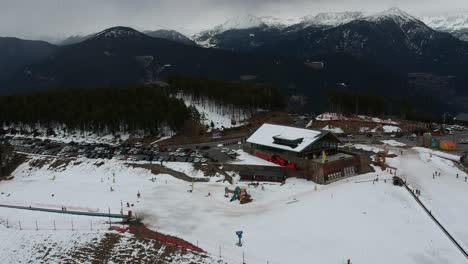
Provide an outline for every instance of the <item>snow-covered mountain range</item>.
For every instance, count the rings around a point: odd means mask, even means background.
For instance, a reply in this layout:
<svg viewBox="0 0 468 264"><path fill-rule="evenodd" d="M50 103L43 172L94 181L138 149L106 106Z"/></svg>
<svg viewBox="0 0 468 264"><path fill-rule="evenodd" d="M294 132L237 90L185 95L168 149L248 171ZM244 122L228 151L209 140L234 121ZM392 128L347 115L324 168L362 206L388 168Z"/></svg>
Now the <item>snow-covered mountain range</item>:
<svg viewBox="0 0 468 264"><path fill-rule="evenodd" d="M422 21L432 28L436 30L450 33L461 40L468 41L468 13L465 14L451 15L425 16L421 17Z"/></svg>
<svg viewBox="0 0 468 264"><path fill-rule="evenodd" d="M243 76L255 76L255 81L275 84L291 93L315 94L309 89L312 85L316 91L333 88L333 83L345 83L351 87L381 91L396 91L394 87L399 87L401 94L406 92L408 78L422 90L428 86L436 92L442 91L451 94L457 94L458 98L467 98L466 90L468 62L468 42L464 42L449 34L435 30L420 19L397 8L393 8L383 12L372 14L357 12L323 13L294 20L287 20L271 17L258 17L250 15L233 19L195 35L194 40L200 45L217 49L208 49L176 43L187 41L183 36L173 31L142 32L126 27L114 27L86 37L73 36L79 43L62 47L52 46L52 53L41 53L39 58L31 57L23 61L1 60L4 69L14 69L2 79L6 92L9 86L32 89L66 86L90 87L105 84L124 84L152 80L147 73L159 72L160 65L172 65L157 78L175 74L205 76L209 78L225 80L243 80ZM433 20L440 28L462 30L464 25L459 19L447 20L451 23ZM326 66L320 71L311 68L307 62L322 62ZM444 80L450 77L450 82L429 82L427 76L434 76L429 78ZM15 42L15 48L23 44Z"/></svg>
<svg viewBox="0 0 468 264"><path fill-rule="evenodd" d="M310 15L299 18L277 18L269 16L265 17L260 17L252 15L248 15L234 18L229 20L222 24L196 34L192 38L198 45L206 47L213 47L231 49L235 49L235 45L223 43L226 41L237 41L241 38L248 38L250 43L255 46L259 46L267 40L269 41L273 38L280 37L300 31L307 30L306 34L312 31L326 30L334 27L341 26L354 21L362 20L378 22L392 17L399 24L410 21L425 24L429 27L436 30L449 33L462 40L468 40L468 14L452 16L427 16L419 17L413 16L395 7L385 11L373 14L359 11L328 13L319 13L315 15ZM262 37L258 36L261 31ZM243 33L239 37L239 32Z"/></svg>
<svg viewBox="0 0 468 264"><path fill-rule="evenodd" d="M356 12L348 12L326 13L319 13L315 15L311 15L301 18L301 22L299 24L303 25L303 27L318 26L334 27L345 24L354 20L362 18L366 16L366 14L362 12L354 11Z"/></svg>
<svg viewBox="0 0 468 264"><path fill-rule="evenodd" d="M144 33L153 37L162 38L190 45L198 44L203 47L230 49L237 49L236 45L224 43L227 41L234 41L242 42L242 46L241 50L249 50L253 48L261 46L279 37L283 37L295 32L302 31L306 34L317 31L324 30L343 25L358 20L377 20L392 17L399 21L418 20L435 30L449 33L461 40L468 41L468 13L426 16L412 16L397 8L393 8L379 13L372 13L357 11L320 13L301 17L289 18L269 16L257 16L249 14L235 17L211 28L203 30L193 36L188 37L174 30L164 29L153 31L141 31ZM74 34L62 41L56 41L61 45L69 45L81 42L95 35L96 34Z"/></svg>

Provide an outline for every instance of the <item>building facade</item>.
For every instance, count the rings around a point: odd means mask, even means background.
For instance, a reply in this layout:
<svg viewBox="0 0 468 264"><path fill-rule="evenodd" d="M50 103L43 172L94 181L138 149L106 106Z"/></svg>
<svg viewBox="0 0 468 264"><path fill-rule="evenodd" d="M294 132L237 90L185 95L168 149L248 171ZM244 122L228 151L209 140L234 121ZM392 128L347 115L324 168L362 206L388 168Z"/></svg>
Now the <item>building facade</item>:
<svg viewBox="0 0 468 264"><path fill-rule="evenodd" d="M247 140L247 144L244 149L247 152L258 157L280 165L286 169L285 174L286 177L294 177L305 178L322 184L331 182L360 173L372 171L370 167L365 164L370 164L370 159L365 155L341 151L337 148L340 142L338 138L329 131L306 129L284 126L268 124L264 124L250 137Z"/></svg>

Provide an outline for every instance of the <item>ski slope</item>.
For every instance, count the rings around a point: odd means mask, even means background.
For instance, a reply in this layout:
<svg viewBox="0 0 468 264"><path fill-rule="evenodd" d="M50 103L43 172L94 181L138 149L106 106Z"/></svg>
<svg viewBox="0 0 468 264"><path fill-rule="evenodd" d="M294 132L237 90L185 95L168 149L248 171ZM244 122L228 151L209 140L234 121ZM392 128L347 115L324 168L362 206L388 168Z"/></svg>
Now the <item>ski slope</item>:
<svg viewBox="0 0 468 264"><path fill-rule="evenodd" d="M435 155L428 155L434 151L427 149L419 148L415 148L404 152L404 156L391 161L391 164L400 168L400 172L412 188L421 190L421 200L432 213L457 240L465 249L468 249L468 227L467 229L468 213L465 209L468 208L468 182L464 182L467 174L457 168L451 160L448 160ZM440 176L432 176L435 172L440 173Z"/></svg>
<svg viewBox="0 0 468 264"><path fill-rule="evenodd" d="M288 179L285 185L266 183L262 188L248 187L244 182L233 185L221 182L195 183L193 192L188 192L192 184L166 175L153 175L147 170L128 166L117 160L106 161L81 159L55 169L45 165L39 168L25 163L13 173L16 178L11 181L0 182L0 204L32 205L53 208L64 206L71 209L90 211L118 213L123 205L124 214L130 209L143 219L144 223L151 229L180 237L199 246L214 255L218 255L220 248L223 259L230 263L240 263L243 253L247 263L345 263L348 258L354 263L418 263L466 263L464 258L403 188L394 186L389 181L383 182L391 177L384 172L370 173L323 186L299 179ZM224 197L225 186L231 189L238 185L247 187L254 201L243 206ZM38 216L0 208L0 218L21 219L34 223ZM239 230L244 231L243 247L236 246L237 238L234 232ZM81 221L76 217L76 225L89 226L89 217ZM415 170L421 165L410 160L405 166ZM8 252L12 246L7 249L0 245L1 252ZM380 180L374 184L372 180L378 176ZM44 217L44 222L50 222L51 218ZM67 224L70 219L64 218L63 223ZM125 207L128 201L133 207ZM435 167L444 165L435 162ZM142 198L136 198L139 191ZM460 203L459 209L466 204ZM441 197L440 204L445 202Z"/></svg>

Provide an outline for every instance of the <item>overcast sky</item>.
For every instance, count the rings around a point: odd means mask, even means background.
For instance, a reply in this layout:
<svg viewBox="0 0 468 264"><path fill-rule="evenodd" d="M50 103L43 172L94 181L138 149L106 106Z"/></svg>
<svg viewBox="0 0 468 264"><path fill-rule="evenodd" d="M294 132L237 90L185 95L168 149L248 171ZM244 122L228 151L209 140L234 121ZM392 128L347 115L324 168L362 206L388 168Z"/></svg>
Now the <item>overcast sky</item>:
<svg viewBox="0 0 468 264"><path fill-rule="evenodd" d="M230 18L247 14L264 16L268 15L280 17L298 17L319 12L340 11L358 11L377 12L396 6L414 15L442 13L468 12L468 0L0 0L0 36L12 36L32 39L48 36L62 37L77 33L84 34L91 33L116 25L129 26L140 30L166 28L176 29L186 34L192 34L202 29L206 29L223 22Z"/></svg>

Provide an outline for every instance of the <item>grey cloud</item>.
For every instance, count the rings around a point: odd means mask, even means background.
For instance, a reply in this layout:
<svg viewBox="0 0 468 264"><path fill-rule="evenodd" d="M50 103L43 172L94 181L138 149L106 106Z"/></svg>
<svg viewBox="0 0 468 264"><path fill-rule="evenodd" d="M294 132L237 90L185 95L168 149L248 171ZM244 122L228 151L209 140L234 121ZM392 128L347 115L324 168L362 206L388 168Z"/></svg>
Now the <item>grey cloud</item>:
<svg viewBox="0 0 468 264"><path fill-rule="evenodd" d="M443 2L439 0L199 0L195 1L183 0L0 0L0 36L15 36L25 38L37 38L41 36L59 36L63 37L77 33L91 33L113 26L120 25L131 26L137 29L173 28L188 33L193 33L201 29L211 27L232 17L245 14L262 15L269 15L281 17L294 17L321 12L355 10L374 12L383 10L393 6L397 6L413 14L433 13L438 12L468 11L468 0L447 0Z"/></svg>

